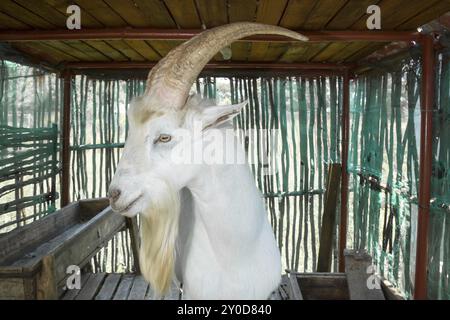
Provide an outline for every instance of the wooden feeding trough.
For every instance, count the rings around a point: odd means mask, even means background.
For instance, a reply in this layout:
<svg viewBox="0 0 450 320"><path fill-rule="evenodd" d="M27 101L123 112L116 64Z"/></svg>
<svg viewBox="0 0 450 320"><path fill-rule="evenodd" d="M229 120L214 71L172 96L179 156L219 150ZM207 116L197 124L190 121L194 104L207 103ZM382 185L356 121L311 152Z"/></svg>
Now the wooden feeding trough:
<svg viewBox="0 0 450 320"><path fill-rule="evenodd" d="M62 294L67 276L66 272L67 266L74 265L82 268L88 264L92 256L99 250L119 231L125 228L126 222L125 217L113 213L108 205L107 199L77 201L60 210L42 219L8 233L0 238L0 299L54 299Z"/></svg>
<svg viewBox="0 0 450 320"><path fill-rule="evenodd" d="M305 273L289 272L283 276L280 286L271 295L270 300L403 300L401 294L391 284L377 276L369 267L372 263L371 258L366 252L357 252L347 250L345 254L347 268L345 273L331 273L327 272ZM67 290L60 298L64 300L150 300L154 299L152 287L139 274L95 273L83 273L81 279L82 285L79 290ZM167 300L175 300L182 299L182 293L179 288L179 284L174 281L171 286L168 294L160 299Z"/></svg>
<svg viewBox="0 0 450 320"><path fill-rule="evenodd" d="M290 289L289 294L290 299L297 300L403 300L402 296L386 281L378 277L373 271L371 267L372 261L371 257L365 252L359 252L352 250L345 250L344 254L345 258L345 273L304 273L288 272L289 278L288 288Z"/></svg>

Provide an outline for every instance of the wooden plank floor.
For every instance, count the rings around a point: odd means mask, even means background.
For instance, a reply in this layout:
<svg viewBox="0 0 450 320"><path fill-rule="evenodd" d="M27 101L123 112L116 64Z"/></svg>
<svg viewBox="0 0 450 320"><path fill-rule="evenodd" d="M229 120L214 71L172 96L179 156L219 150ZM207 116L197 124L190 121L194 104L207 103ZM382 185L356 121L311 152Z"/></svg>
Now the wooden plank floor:
<svg viewBox="0 0 450 320"><path fill-rule="evenodd" d="M61 298L63 300L154 300L154 294L151 288L141 275L131 274L121 274L90 273L82 275L81 282L81 290L75 289L66 291ZM289 300L290 294L289 280L287 276L283 276L282 281L278 290L271 295L270 300ZM182 297L181 292L174 282L168 294L161 299L163 300L178 300Z"/></svg>
<svg viewBox="0 0 450 320"><path fill-rule="evenodd" d="M69 290L64 293L61 298L63 300L151 300L155 298L150 287L142 276L133 274L117 274L113 273L109 274L101 273L90 273L82 275L80 290ZM181 293L177 286L174 283L170 289L169 293L161 299L165 300L176 300L180 299Z"/></svg>

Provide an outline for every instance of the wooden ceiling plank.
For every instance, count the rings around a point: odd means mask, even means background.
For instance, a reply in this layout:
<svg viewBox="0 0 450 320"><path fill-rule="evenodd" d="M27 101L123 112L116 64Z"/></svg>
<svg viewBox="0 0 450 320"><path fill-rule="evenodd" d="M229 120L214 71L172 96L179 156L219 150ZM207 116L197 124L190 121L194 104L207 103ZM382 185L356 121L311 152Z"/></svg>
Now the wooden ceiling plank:
<svg viewBox="0 0 450 320"><path fill-rule="evenodd" d="M182 41L174 41L154 40L147 40L146 42L162 57L166 56L168 52L180 44L184 42Z"/></svg>
<svg viewBox="0 0 450 320"><path fill-rule="evenodd" d="M182 28L201 28L201 23L199 18L195 7L194 0L164 0L164 2L178 25Z"/></svg>
<svg viewBox="0 0 450 320"><path fill-rule="evenodd" d="M227 5L226 0L197 0L198 8L200 15L201 21L203 21L208 29L210 28L222 25L228 23L227 12Z"/></svg>
<svg viewBox="0 0 450 320"><path fill-rule="evenodd" d="M257 6L256 17L256 22L268 24L277 25L282 17L283 14L287 5L287 0L274 1L268 0L261 0Z"/></svg>
<svg viewBox="0 0 450 320"><path fill-rule="evenodd" d="M399 3L399 5L391 11L387 12L389 13L386 17L382 18L382 28L394 29L400 25L407 21L413 16L433 6L438 2L443 0L430 0L426 1L421 1L409 3L406 5L403 3Z"/></svg>
<svg viewBox="0 0 450 320"><path fill-rule="evenodd" d="M0 11L19 21L38 29L50 29L55 27L54 25L48 22L39 16L10 0L2 0L0 3Z"/></svg>
<svg viewBox="0 0 450 320"><path fill-rule="evenodd" d="M239 0L228 0L228 14L230 22L248 21L253 22L256 20L257 2L256 0L249 0L245 1Z"/></svg>
<svg viewBox="0 0 450 320"><path fill-rule="evenodd" d="M248 56L250 48L250 43L242 42L236 42L231 44L232 56L231 60L236 61L247 61Z"/></svg>
<svg viewBox="0 0 450 320"><path fill-rule="evenodd" d="M345 62L356 62L366 57L377 50L385 46L387 44L383 43L369 43L367 46L357 51L356 52L345 59Z"/></svg>
<svg viewBox="0 0 450 320"><path fill-rule="evenodd" d="M411 18L395 28L398 30L410 30L414 29L418 26L421 26L437 18L450 11L450 0L443 0L436 3L431 7L421 12L417 15Z"/></svg>
<svg viewBox="0 0 450 320"><path fill-rule="evenodd" d="M368 6L372 5L376 5L381 0L349 0L336 15L326 26L326 30L344 30L352 26L355 22L360 19L367 14L367 10Z"/></svg>
<svg viewBox="0 0 450 320"><path fill-rule="evenodd" d="M122 18L122 17L109 7L106 3L101 0L75 0L76 4L82 8L90 13L94 18L107 27L124 27L128 25Z"/></svg>
<svg viewBox="0 0 450 320"><path fill-rule="evenodd" d="M92 58L82 50L78 50L77 48L72 46L64 41L42 41L41 43L54 48L61 51L68 55L72 56L79 60L86 61L88 61Z"/></svg>
<svg viewBox="0 0 450 320"><path fill-rule="evenodd" d="M266 51L262 61L278 61L288 49L289 45L290 44L282 43L271 43Z"/></svg>
<svg viewBox="0 0 450 320"><path fill-rule="evenodd" d="M101 52L112 60L115 61L128 61L128 58L125 56L119 51L110 46L109 44L102 40L86 40L85 42L90 46Z"/></svg>
<svg viewBox="0 0 450 320"><path fill-rule="evenodd" d="M0 13L0 29L8 29L23 30L30 29L30 26L8 15L1 12Z"/></svg>
<svg viewBox="0 0 450 320"><path fill-rule="evenodd" d="M149 27L168 28L175 28L177 27L175 23L163 2L164 1L158 0L134 0L139 9L145 16L147 20Z"/></svg>
<svg viewBox="0 0 450 320"><path fill-rule="evenodd" d="M257 4L256 0L250 0L242 2L241 0L228 0L228 12L229 22L251 21L255 21L256 15ZM232 51L232 61L247 61L251 46L249 42L236 42L231 45Z"/></svg>
<svg viewBox="0 0 450 320"><path fill-rule="evenodd" d="M142 56L149 61L157 61L162 57L156 52L155 52L151 46L146 43L148 42L141 40L124 40L127 44Z"/></svg>
<svg viewBox="0 0 450 320"><path fill-rule="evenodd" d="M323 29L342 7L346 4L347 0L335 0L331 1L327 0L320 0L316 5L309 15L306 21L303 25L302 29L307 30L319 30Z"/></svg>
<svg viewBox="0 0 450 320"><path fill-rule="evenodd" d="M105 26L97 20L88 12L84 9L85 8L80 7L81 21L81 27L95 28ZM67 14L67 7L73 4L74 4L72 0L44 0L44 1L47 5L52 7L64 16L68 18L69 14Z"/></svg>
<svg viewBox="0 0 450 320"><path fill-rule="evenodd" d="M366 47L370 44L373 44L370 42L351 42L343 49L339 52L335 53L331 58L330 56L329 62L332 62L339 63L344 61L349 57Z"/></svg>
<svg viewBox="0 0 450 320"><path fill-rule="evenodd" d="M346 48L349 44L350 43L344 42L333 42L335 43L331 43L311 59L311 61L315 62L319 62L328 61L334 57L334 56Z"/></svg>
<svg viewBox="0 0 450 320"><path fill-rule="evenodd" d="M280 26L282 26L291 29L301 29L306 20L308 16L315 6L317 2L316 0L289 0L287 8L280 22Z"/></svg>
<svg viewBox="0 0 450 320"><path fill-rule="evenodd" d="M115 49L119 51L131 61L145 61L146 59L132 48L123 40L111 40L106 42Z"/></svg>
<svg viewBox="0 0 450 320"><path fill-rule="evenodd" d="M149 22L143 11L140 10L135 4L133 0L103 0L106 4L110 6L115 12L118 15L129 25L133 27L149 27Z"/></svg>
<svg viewBox="0 0 450 320"><path fill-rule="evenodd" d="M265 23L267 24L278 25L287 5L287 0L277 1L261 0L258 5L256 15L256 22ZM255 43L257 42L251 44L251 47L248 59L250 61L262 61L266 54L266 52L269 48L270 43L267 42L263 43Z"/></svg>
<svg viewBox="0 0 450 320"><path fill-rule="evenodd" d="M294 43L292 43L279 59L279 62L283 62L288 63L295 61L300 57L307 52L309 44L298 42Z"/></svg>
<svg viewBox="0 0 450 320"><path fill-rule="evenodd" d="M21 52L37 61L43 61L47 62L52 65L58 64L64 58L58 58L52 51L47 48L42 48L42 46L38 44L29 42L23 42L19 43L13 43L11 44L13 48Z"/></svg>
<svg viewBox="0 0 450 320"><path fill-rule="evenodd" d="M65 62L71 62L80 61L80 59L76 58L76 57L65 52L55 47L54 46L44 42L32 42L28 43L27 43L29 47L33 47L37 50L48 53L49 56L55 57L58 63Z"/></svg>
<svg viewBox="0 0 450 320"><path fill-rule="evenodd" d="M307 48L307 50L294 62L310 62L312 58L327 47L330 43L326 42L323 42L319 43L310 43Z"/></svg>
<svg viewBox="0 0 450 320"><path fill-rule="evenodd" d="M50 23L56 26L61 28L65 28L66 26L67 15L62 14L61 12L57 10L53 7L47 4L40 1L18 0L13 0L17 3L28 10L38 15L45 20Z"/></svg>
<svg viewBox="0 0 450 320"><path fill-rule="evenodd" d="M431 5L437 1L435 0L421 1L390 0L383 0L378 3L381 11L381 30L393 30L399 25L406 21L417 13L427 8ZM357 21L349 28L353 30L362 30L367 29L366 24L367 19L368 15L366 14ZM436 0L439 1L443 0Z"/></svg>
<svg viewBox="0 0 450 320"><path fill-rule="evenodd" d="M95 48L91 46L86 42L85 41L71 40L67 40L63 42L71 47L76 49L81 52L82 52L87 56L89 57L89 60L96 61L111 61L111 59L101 51L100 51Z"/></svg>
<svg viewBox="0 0 450 320"><path fill-rule="evenodd" d="M262 61L264 58L265 54L269 47L269 43L255 42L250 44L250 52L248 56L248 61Z"/></svg>

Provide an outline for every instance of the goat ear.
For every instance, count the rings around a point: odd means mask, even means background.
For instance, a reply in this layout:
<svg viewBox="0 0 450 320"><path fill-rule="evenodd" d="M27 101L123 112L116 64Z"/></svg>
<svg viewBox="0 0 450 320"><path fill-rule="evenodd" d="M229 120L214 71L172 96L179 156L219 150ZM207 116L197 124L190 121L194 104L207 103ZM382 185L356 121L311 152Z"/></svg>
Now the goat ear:
<svg viewBox="0 0 450 320"><path fill-rule="evenodd" d="M208 107L203 110L201 114L201 118L203 126L203 130L212 127L216 127L232 119L239 114L242 109L248 102L247 100L238 104L231 105L215 106Z"/></svg>

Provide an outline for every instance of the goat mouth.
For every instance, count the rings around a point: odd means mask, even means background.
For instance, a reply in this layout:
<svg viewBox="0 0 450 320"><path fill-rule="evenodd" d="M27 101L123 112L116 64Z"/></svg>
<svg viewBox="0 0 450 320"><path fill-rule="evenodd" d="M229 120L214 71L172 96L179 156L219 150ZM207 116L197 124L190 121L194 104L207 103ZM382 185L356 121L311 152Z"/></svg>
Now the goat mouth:
<svg viewBox="0 0 450 320"><path fill-rule="evenodd" d="M137 202L142 196L143 195L140 195L127 205L125 208L117 210L116 211L121 213L124 212L129 211Z"/></svg>

